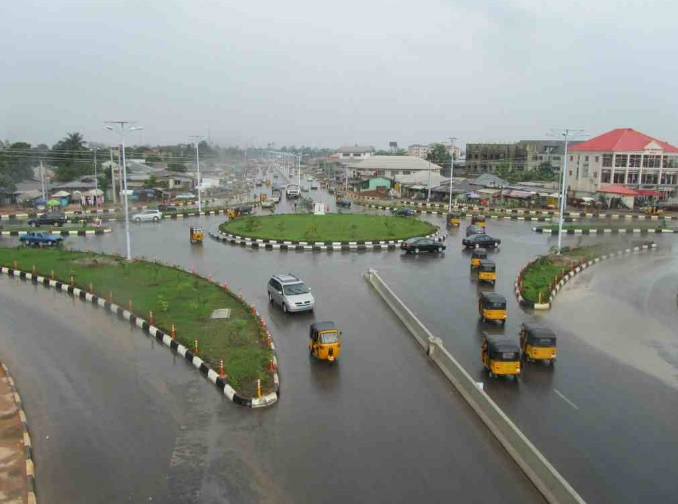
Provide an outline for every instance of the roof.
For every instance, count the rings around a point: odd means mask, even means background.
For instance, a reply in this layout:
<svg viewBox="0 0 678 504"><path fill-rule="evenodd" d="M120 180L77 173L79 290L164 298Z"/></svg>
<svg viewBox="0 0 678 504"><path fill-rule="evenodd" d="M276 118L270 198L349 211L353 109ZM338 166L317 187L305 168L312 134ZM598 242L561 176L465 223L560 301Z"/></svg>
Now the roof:
<svg viewBox="0 0 678 504"><path fill-rule="evenodd" d="M488 346L493 348L494 350L502 352L503 351L519 351L519 345L511 339L505 336L501 335L492 335L486 334L485 337L488 343Z"/></svg>
<svg viewBox="0 0 678 504"><path fill-rule="evenodd" d="M360 170L375 170L379 169L420 171L424 171L428 172L428 170L437 171L441 169L439 165L415 156L372 156L363 160L355 160L349 164L349 168Z"/></svg>
<svg viewBox="0 0 678 504"><path fill-rule="evenodd" d="M637 192L639 196L648 196L659 197L663 196L663 193L659 191L647 189L637 189L636 192Z"/></svg>
<svg viewBox="0 0 678 504"><path fill-rule="evenodd" d="M675 147L665 142L636 131L631 128L621 128L612 130L604 134L578 144L569 149L576 152L591 151L622 152L641 152L647 150L661 150L665 152L678 153L678 147Z"/></svg>
<svg viewBox="0 0 678 504"><path fill-rule="evenodd" d="M311 329L315 329L319 332L336 330L338 329L336 325L333 321L322 321L320 322L316 322L312 324L311 325Z"/></svg>
<svg viewBox="0 0 678 504"><path fill-rule="evenodd" d="M376 151L373 146L361 146L355 145L357 146L343 146L339 148L337 152L342 153L352 153L356 154L369 153Z"/></svg>
<svg viewBox="0 0 678 504"><path fill-rule="evenodd" d="M524 322L522 325L526 330L532 332L535 336L542 337L551 337L555 338L555 333L548 327L538 323L530 322Z"/></svg>
<svg viewBox="0 0 678 504"><path fill-rule="evenodd" d="M605 193L614 194L622 196L640 196L639 192L635 190L622 185L610 185L603 188L600 188L596 191L600 193Z"/></svg>
<svg viewBox="0 0 678 504"><path fill-rule="evenodd" d="M428 169L425 171L421 171L416 173L412 173L408 175L397 175L394 177L395 181L405 186L413 184L419 185L423 185L424 187L428 187L429 177ZM449 181L449 178L444 177L433 171L430 173L431 187L435 187L443 184L444 181ZM449 184L445 184L449 188Z"/></svg>
<svg viewBox="0 0 678 504"><path fill-rule="evenodd" d="M485 173L472 180L468 180L469 184L473 185L489 187L497 187L509 185L507 181L493 174L489 173Z"/></svg>
<svg viewBox="0 0 678 504"><path fill-rule="evenodd" d="M506 298L503 296L497 293L493 292L483 292L479 295L484 298L491 302L497 302L497 303L501 302L506 303Z"/></svg>

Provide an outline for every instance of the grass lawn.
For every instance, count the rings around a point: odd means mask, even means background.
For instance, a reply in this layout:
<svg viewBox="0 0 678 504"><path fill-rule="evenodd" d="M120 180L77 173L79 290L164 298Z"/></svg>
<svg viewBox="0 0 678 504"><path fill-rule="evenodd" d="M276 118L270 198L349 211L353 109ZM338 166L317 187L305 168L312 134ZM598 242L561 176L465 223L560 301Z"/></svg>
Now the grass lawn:
<svg viewBox="0 0 678 504"><path fill-rule="evenodd" d="M26 224L12 224L8 225L0 225L0 231L44 231L59 235L63 231L94 231L98 228L90 227L92 226L84 227L82 225L66 224L61 227L31 227Z"/></svg>
<svg viewBox="0 0 678 504"><path fill-rule="evenodd" d="M422 236L435 233L438 227L413 217L383 216L360 214L330 214L322 216L307 214L279 214L267 216L254 216L237 219L220 225L221 231L237 235L265 239L297 241L352 241L363 240L368 241L404 239L416 236Z"/></svg>
<svg viewBox="0 0 678 504"><path fill-rule="evenodd" d="M564 246L562 256L552 255L543 256L533 262L523 271L522 280L522 289L521 294L524 299L537 303L547 303L553 286L559 281L562 275L570 271L570 268L595 257L631 246L635 246L642 243L634 243L625 247L618 244L607 243L570 249Z"/></svg>
<svg viewBox="0 0 678 504"><path fill-rule="evenodd" d="M269 392L273 387L272 376L267 370L271 353L265 342L265 334L260 328L249 307L234 295L215 284L179 269L155 263L142 261L127 262L121 257L56 249L0 248L0 265L12 268L15 260L17 269L31 272L34 265L39 275L50 276L53 270L56 279L67 283L72 275L77 286L108 300L111 294L114 303L126 307L131 299L134 313L147 320L149 309L153 312L154 324L169 335L174 323L178 340L189 349L194 349L194 340L198 340L199 356L218 372L220 359L224 360L225 371L231 386L243 395L251 397L256 394L256 379L262 379L262 389ZM231 319L210 319L212 311L219 308L231 308Z"/></svg>

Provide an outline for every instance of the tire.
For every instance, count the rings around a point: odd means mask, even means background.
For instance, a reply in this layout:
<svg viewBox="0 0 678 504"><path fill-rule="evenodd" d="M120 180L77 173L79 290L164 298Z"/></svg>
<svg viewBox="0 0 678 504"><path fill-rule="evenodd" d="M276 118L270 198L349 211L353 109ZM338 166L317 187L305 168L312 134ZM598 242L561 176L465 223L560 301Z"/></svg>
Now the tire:
<svg viewBox="0 0 678 504"><path fill-rule="evenodd" d="M489 369L488 370L488 375L490 378L494 378L495 376L493 372Z"/></svg>
<svg viewBox="0 0 678 504"><path fill-rule="evenodd" d="M138 224L139 223L141 223L141 219L139 218L137 218L133 221Z"/></svg>
<svg viewBox="0 0 678 504"><path fill-rule="evenodd" d="M273 303L273 300L272 295L269 291L268 293L268 297L269 303Z"/></svg>
<svg viewBox="0 0 678 504"><path fill-rule="evenodd" d="M501 322L501 326L504 327L506 323L506 321L504 318Z"/></svg>
<svg viewBox="0 0 678 504"><path fill-rule="evenodd" d="M289 311L287 306L285 302L282 303L282 308L283 312L287 314Z"/></svg>
<svg viewBox="0 0 678 504"><path fill-rule="evenodd" d="M418 247L417 246L414 250L415 255L416 254L419 254L420 251Z"/></svg>
<svg viewBox="0 0 678 504"><path fill-rule="evenodd" d="M157 223L158 221L159 223L159 219L156 217L154 217L153 220L153 222Z"/></svg>
<svg viewBox="0 0 678 504"><path fill-rule="evenodd" d="M440 253L442 252L442 248L441 247L437 247L437 252Z"/></svg>
<svg viewBox="0 0 678 504"><path fill-rule="evenodd" d="M36 222L33 222L29 223L30 228L31 227L35 227L33 228L37 227L37 223Z"/></svg>

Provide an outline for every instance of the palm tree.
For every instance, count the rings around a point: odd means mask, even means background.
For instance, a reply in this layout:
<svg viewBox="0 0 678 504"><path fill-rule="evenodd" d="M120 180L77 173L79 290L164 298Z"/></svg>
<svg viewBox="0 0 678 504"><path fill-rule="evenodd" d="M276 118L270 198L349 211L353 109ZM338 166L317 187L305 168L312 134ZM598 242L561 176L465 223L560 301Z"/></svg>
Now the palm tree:
<svg viewBox="0 0 678 504"><path fill-rule="evenodd" d="M67 133L67 136L59 142L63 150L72 151L79 151L85 149L85 144L84 137L78 132Z"/></svg>

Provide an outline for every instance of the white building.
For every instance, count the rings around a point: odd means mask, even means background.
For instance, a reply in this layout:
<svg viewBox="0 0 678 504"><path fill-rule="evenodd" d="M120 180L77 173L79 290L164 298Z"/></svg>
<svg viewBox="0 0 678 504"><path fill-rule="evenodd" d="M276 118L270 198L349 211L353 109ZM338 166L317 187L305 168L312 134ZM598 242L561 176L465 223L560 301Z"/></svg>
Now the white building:
<svg viewBox="0 0 678 504"><path fill-rule="evenodd" d="M374 155L375 149L371 146L359 146L344 146L340 147L333 157L337 157L341 160L345 160L364 159L368 158Z"/></svg>
<svg viewBox="0 0 678 504"><path fill-rule="evenodd" d="M349 164L350 176L357 176L363 178L381 177L393 179L397 176L402 175L409 175L417 173L424 173L428 174L429 170L434 174L439 175L441 170L440 166L420 158L412 156L373 156L368 159L360 161L354 161Z"/></svg>
<svg viewBox="0 0 678 504"><path fill-rule="evenodd" d="M574 191L592 193L610 185L620 185L633 189L660 191L667 194L675 192L678 185L678 148L658 139L646 135L629 128L613 130L572 147L568 150L568 162L567 173L568 187Z"/></svg>

